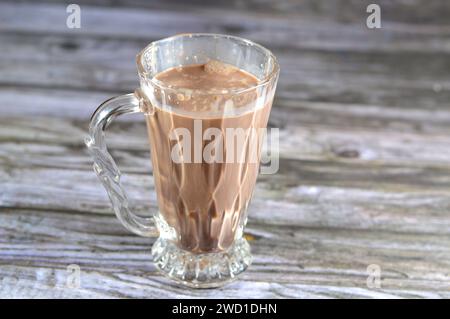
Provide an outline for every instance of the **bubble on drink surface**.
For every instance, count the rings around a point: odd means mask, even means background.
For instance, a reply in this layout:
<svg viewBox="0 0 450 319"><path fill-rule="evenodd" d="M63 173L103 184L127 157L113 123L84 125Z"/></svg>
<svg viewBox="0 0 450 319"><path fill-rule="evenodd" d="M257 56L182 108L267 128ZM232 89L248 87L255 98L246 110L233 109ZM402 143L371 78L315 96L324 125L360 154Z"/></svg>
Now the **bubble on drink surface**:
<svg viewBox="0 0 450 319"><path fill-rule="evenodd" d="M225 75L229 75L239 70L234 66L220 61L214 60L209 60L204 66L204 70L208 73L212 74Z"/></svg>

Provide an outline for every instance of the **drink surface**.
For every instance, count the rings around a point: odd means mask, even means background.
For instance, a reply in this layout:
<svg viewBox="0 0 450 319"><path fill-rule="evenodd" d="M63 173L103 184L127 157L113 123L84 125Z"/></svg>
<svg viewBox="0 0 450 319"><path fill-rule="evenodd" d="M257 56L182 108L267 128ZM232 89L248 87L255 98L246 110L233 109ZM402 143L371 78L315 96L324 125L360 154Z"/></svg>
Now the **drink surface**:
<svg viewBox="0 0 450 319"><path fill-rule="evenodd" d="M170 69L156 75L156 79L174 91L163 98L170 107L191 112L186 115L155 106L155 113L146 116L151 149L155 185L161 214L169 225L174 228L178 236L177 243L180 248L196 253L216 252L226 250L233 242L235 237L243 227L246 220L246 212L255 184L259 168L260 144L256 146L257 161L250 160L249 151L260 139L260 133L257 129L256 141L250 129L266 128L272 100L268 101L257 107L258 95L256 87L258 80L252 75L232 66L215 61L211 61L203 65L193 65ZM181 138L171 138L178 129L185 129L192 138L190 144L183 144L182 162L174 162L173 157L173 150L183 142ZM216 161L208 162L204 160L205 151L213 142L216 147L214 154ZM225 133L228 129L243 129L245 133L238 136L229 136ZM195 112L215 112L220 115L210 118L198 117ZM235 116L226 116L227 112L244 108L251 110ZM211 129L221 133L221 137L211 136L205 140L205 133ZM225 160L226 154L233 151L236 156L232 161ZM200 162L193 160L199 149L201 153ZM194 138L198 132L202 138L199 140ZM220 148L222 157L217 153Z"/></svg>
<svg viewBox="0 0 450 319"><path fill-rule="evenodd" d="M234 66L213 60L205 64L197 64L173 68L160 73L156 75L156 79L162 82L166 85L175 88L185 88L193 90L215 90L219 92L226 92L230 90L242 89L254 87L258 82L257 78L250 74Z"/></svg>
<svg viewBox="0 0 450 319"><path fill-rule="evenodd" d="M212 60L205 64L197 64L169 69L156 75L155 79L164 84L164 86L173 89L174 93L165 95L166 103L175 106L177 111L198 112L208 112L217 116L222 117L234 111L238 112L245 107L252 108L256 98L256 92L255 87L258 83L258 79L252 75L231 65ZM237 95L237 91L242 92Z"/></svg>

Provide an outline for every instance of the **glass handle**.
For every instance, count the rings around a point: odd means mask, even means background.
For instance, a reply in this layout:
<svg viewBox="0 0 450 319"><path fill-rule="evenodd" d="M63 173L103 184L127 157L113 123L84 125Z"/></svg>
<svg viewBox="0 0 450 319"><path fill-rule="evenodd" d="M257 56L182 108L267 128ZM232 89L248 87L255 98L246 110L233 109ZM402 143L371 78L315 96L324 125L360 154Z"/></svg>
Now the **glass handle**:
<svg viewBox="0 0 450 319"><path fill-rule="evenodd" d="M148 218L139 217L130 211L128 205L128 199L125 191L120 182L120 172L114 160L108 151L106 146L104 131L113 119L119 115L142 112L144 103L138 91L134 93L128 94L112 98L102 103L93 114L90 122L89 131L89 137L86 138L85 142L89 151L94 161L94 170L105 188L112 203L113 208L118 219L126 228L132 232L141 236L148 237L157 236L158 232L156 228L152 217Z"/></svg>

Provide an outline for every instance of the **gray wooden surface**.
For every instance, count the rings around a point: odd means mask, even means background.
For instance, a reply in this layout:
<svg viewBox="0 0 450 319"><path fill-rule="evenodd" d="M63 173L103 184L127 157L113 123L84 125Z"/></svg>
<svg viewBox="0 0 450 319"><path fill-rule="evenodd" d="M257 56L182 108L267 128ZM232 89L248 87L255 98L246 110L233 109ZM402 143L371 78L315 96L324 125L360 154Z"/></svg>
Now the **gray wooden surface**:
<svg viewBox="0 0 450 319"><path fill-rule="evenodd" d="M68 298L72 297L215 298L239 297L258 298L312 298L379 297L450 298L450 6L446 0L378 1L382 8L382 30L368 30L365 25L367 1L263 1L195 1L188 7L184 1L115 1L111 0L79 1L82 11L82 29L67 29L65 5L56 0L39 3L35 1L0 2L0 297ZM134 57L148 42L177 33L201 31L233 34L249 38L271 48L281 61L282 73L269 125L280 127L280 170L278 174L260 176L250 210L247 230L254 254L254 263L239 281L218 290L193 290L179 287L159 275L152 264L149 251L154 239L140 238L127 232L114 217L105 192L91 169L91 163L83 143L89 117L99 103L108 97L132 91L138 85ZM144 213L156 208L144 119L138 116L112 124L107 136L111 151L118 161L134 210ZM367 287L368 265L378 265L381 270L381 288ZM81 268L81 287L77 289L66 287L71 263Z"/></svg>

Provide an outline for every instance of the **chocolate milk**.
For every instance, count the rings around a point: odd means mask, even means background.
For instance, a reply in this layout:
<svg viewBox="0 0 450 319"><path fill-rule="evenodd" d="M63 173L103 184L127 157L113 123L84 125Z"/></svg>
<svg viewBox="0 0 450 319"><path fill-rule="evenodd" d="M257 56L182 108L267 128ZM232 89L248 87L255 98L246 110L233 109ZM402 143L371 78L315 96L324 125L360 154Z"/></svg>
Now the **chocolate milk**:
<svg viewBox="0 0 450 319"><path fill-rule="evenodd" d="M225 133L227 128L257 129L266 127L271 106L271 100L264 105L258 105L257 78L237 68L215 61L211 61L206 64L185 66L170 69L156 75L156 80L166 88L165 92L155 90L155 98L172 107L154 105L154 113L146 116L151 149L155 185L161 214L169 225L174 228L178 236L178 244L180 248L196 253L220 252L230 247L238 231L241 231L246 219L246 212L258 174L259 164L260 144L257 145L257 161L250 160L248 156L231 162L225 160L227 149L227 137ZM194 162L194 156L180 163L173 160L172 153L180 140L172 139L174 129L185 128L194 136L196 121L201 124L201 135L211 128L219 129L223 134L223 161L208 162L201 158L199 162ZM199 141L192 139L190 154L204 150L210 141ZM247 152L256 143L246 134L244 139L235 142Z"/></svg>

